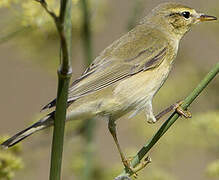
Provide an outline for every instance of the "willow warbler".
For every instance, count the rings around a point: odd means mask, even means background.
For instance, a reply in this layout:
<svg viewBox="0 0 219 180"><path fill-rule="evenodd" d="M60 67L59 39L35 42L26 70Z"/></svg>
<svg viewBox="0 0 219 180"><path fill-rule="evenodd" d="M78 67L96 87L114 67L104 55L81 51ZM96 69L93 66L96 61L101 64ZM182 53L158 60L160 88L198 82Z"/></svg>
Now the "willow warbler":
<svg viewBox="0 0 219 180"><path fill-rule="evenodd" d="M125 167L131 169L120 148L116 135L116 126L115 121L120 117L129 112L132 112L132 116L143 110L144 110L148 122L156 122L152 107L152 100L154 96L166 80L171 70L175 58L177 54L179 42L182 38L190 29L195 24L206 21L216 20L216 17L197 12L193 9L186 6L175 3L165 3L158 6L149 14L134 28L129 32L114 42L104 50L100 54L78 79L73 82L69 89L67 115L67 120L74 119L86 119L98 116L108 119L108 127L115 141ZM54 115L54 108L49 114L28 128L18 133L3 143L2 146L6 148L12 146L35 132L53 125ZM42 109L49 109L55 107L56 100L54 100L47 105Z"/></svg>

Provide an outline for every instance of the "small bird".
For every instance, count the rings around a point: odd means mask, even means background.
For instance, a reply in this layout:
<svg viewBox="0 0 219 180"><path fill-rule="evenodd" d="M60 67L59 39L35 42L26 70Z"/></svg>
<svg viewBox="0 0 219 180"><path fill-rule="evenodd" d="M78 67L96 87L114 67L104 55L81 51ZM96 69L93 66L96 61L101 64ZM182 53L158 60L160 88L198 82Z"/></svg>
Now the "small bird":
<svg viewBox="0 0 219 180"><path fill-rule="evenodd" d="M131 171L134 171L125 157L118 142L116 132L116 120L128 112L132 112L130 117L135 116L139 111L144 111L148 122L152 123L156 122L152 107L152 100L154 96L165 82L173 66L173 62L176 57L180 40L191 28L195 24L200 22L216 20L216 17L197 12L193 9L177 3L163 3L154 8L151 13L144 17L140 23L130 31L114 42L104 50L100 54L78 79L73 82L69 88L67 114L66 120L83 119L92 118L98 116L108 120L108 128L113 137L120 154L124 167ZM1 146L7 148L12 146L25 138L38 131L53 125L56 101L54 100L44 107L43 110L52 108L50 113L28 128L18 133L1 144ZM180 114L186 116L186 113L176 108Z"/></svg>

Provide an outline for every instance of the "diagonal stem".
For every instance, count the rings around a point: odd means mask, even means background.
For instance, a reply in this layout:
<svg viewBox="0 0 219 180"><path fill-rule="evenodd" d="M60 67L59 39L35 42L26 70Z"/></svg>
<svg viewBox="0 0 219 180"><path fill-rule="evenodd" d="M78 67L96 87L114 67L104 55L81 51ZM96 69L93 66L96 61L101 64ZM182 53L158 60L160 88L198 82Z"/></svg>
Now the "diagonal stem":
<svg viewBox="0 0 219 180"><path fill-rule="evenodd" d="M150 150L158 141L167 131L176 121L179 117L179 113L175 112L170 115L170 116L163 124L160 128L155 134L140 150L134 158L131 163L132 166L134 167L138 165L145 156ZM197 97L206 87L211 81L215 78L219 71L219 63L217 63L211 70L198 85L190 94L186 97L181 106L185 111L188 107ZM134 175L125 171L118 176L118 177L125 176L123 177L128 176Z"/></svg>

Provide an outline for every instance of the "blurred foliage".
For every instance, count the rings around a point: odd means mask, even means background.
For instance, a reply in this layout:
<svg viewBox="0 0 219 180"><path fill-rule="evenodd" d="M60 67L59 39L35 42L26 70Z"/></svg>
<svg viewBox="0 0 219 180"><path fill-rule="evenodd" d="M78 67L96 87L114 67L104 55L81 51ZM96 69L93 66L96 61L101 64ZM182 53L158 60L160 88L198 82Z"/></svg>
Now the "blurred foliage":
<svg viewBox="0 0 219 180"><path fill-rule="evenodd" d="M91 178L90 176L90 180L112 180L112 178L117 176L121 173L122 167L120 163L113 164L110 168L104 168L104 165L96 159L98 159L96 156L94 163L94 167L93 173ZM138 180L146 180L144 179L151 180L178 180L175 177L166 171L159 168L155 166L156 167L150 168L149 169L149 170L139 172ZM80 179L82 172L83 174L83 168L84 170L86 160L84 158L83 153L76 153L76 156L73 157L72 163L71 165L72 171L76 173L76 179Z"/></svg>
<svg viewBox="0 0 219 180"><path fill-rule="evenodd" d="M21 153L21 145L19 144L20 145L16 145L8 150L7 151L3 150L0 149L0 179L3 180L8 180L12 179L15 175L15 172L22 169L23 167L23 161L18 156L19 153ZM5 141L5 140L9 138L8 136L3 136L1 137L0 138L0 144Z"/></svg>
<svg viewBox="0 0 219 180"><path fill-rule="evenodd" d="M146 174L144 175L140 178L138 179L145 180L143 179L156 180L177 180L174 176L170 174L165 171L161 170L158 168L155 169L154 167L154 171L153 169L152 171L148 173L144 173Z"/></svg>
<svg viewBox="0 0 219 180"><path fill-rule="evenodd" d="M55 36L57 37L56 33L56 29L53 26L53 22L51 18L45 11L37 1L31 0L33 1L25 0L21 1L15 0L4 0L0 2L0 8L9 8L10 13L12 13L14 20L17 20L16 27L17 30L19 26L20 27L32 27L34 32L33 31L34 35L43 37L46 33L46 36ZM96 28L100 26L102 23L105 11L106 5L106 1L101 1L97 3L97 1L93 0L89 0L89 7L92 13L91 20L92 28ZM73 13L73 20L72 18L73 25L72 30L73 28L73 36L77 36L80 31L82 27L83 22L82 21L82 12L80 6L79 0L72 0L73 4L72 15ZM57 14L59 13L59 1L57 0L47 0L48 7Z"/></svg>
<svg viewBox="0 0 219 180"><path fill-rule="evenodd" d="M154 148L150 153L152 159L152 163L139 173L138 180L178 180L178 173L171 170L175 168L179 171L183 171L186 167L191 165L186 162L177 169L176 164L184 160L189 152L198 166L200 160L196 153L200 151L207 152L208 156L218 157L219 140L219 110L218 92L219 86L218 79L215 79L190 108L193 115L192 119L187 120L183 119L175 124ZM31 60L35 55L39 64L43 63L42 67L54 70L58 63L59 41L52 19L47 15L38 2L25 0L21 1L15 0L2 0L0 3L1 10L6 10L4 15L6 18L1 20L0 25L4 27L0 31L0 43L6 42L14 37L13 42L20 51L28 54ZM198 83L209 69L218 59L216 58L219 39L218 35L219 29L219 23L213 23L210 25L200 25L198 30L194 33L185 37L186 39L183 46L180 50L174 69L165 85L161 89L154 100L154 105L156 112L177 101L184 98ZM85 128L83 122L79 121L75 121L70 123L66 126L67 140L74 139L67 148L71 151L68 157L67 165L71 167L71 171L77 179L81 179L81 174L85 165L84 149L86 145L84 141L80 139L75 141L75 135L83 134ZM123 133L119 134L119 138L122 136L128 137L133 135L134 139L141 145L154 134L161 124L163 120L154 125L150 125L146 123L145 117L142 113L130 120L124 116L126 122L121 129L128 127L128 134ZM107 25L107 16L113 14L114 10L109 4L107 0L89 0L89 5L92 31L97 32L101 32ZM121 172L123 167L118 155L117 163L100 160L98 154L94 154L94 171L91 180L111 180ZM14 171L21 169L23 165L22 161L17 157L18 153L22 153L19 145L6 151L0 151L0 180L3 172L6 177L12 177ZM82 30L82 15L79 0L73 0L73 17L72 21L73 43L73 49L79 46ZM133 27L139 19L141 13L148 3L152 3L152 1L137 0L132 2L131 10L127 18L127 24L123 29ZM207 173L207 177L218 179L219 175L219 162L217 160L210 162L204 162L207 169L196 173L205 175ZM212 1L204 5L204 11L213 11L212 15L219 16L218 6L218 2ZM59 0L47 0L49 7L58 14ZM132 149L133 145L129 145L126 152L127 156L135 154L137 150L136 146ZM114 25L115 33L120 26L116 19ZM127 0L120 4L121 9L129 3ZM43 144L48 146L48 142L44 143L40 142L38 148L42 148ZM7 162L7 167L2 165L3 161ZM96 148L104 148L105 144ZM35 157L37 162L41 157ZM196 0L197 6L201 2ZM125 12L121 12L121 16L124 16ZM111 34L103 34L107 36L111 36ZM116 2L116 6L121 1ZM104 156L109 156L112 154L107 154ZM108 42L109 45L113 39ZM120 126L120 120L117 125Z"/></svg>
<svg viewBox="0 0 219 180"><path fill-rule="evenodd" d="M217 178L218 180L219 176L219 160L217 160L209 164L206 171L207 175L211 178Z"/></svg>
<svg viewBox="0 0 219 180"><path fill-rule="evenodd" d="M10 7L11 5L12 4L17 2L19 0L2 0L0 3L0 7L6 8L4 7Z"/></svg>
<svg viewBox="0 0 219 180"><path fill-rule="evenodd" d="M38 54L39 58L37 59L38 63L43 63L47 68L51 67L54 69L58 63L59 41L55 26L55 25L52 19L45 11L37 1L31 0L32 1L26 0L21 1L15 0L4 0L0 2L0 8L7 8L8 10L7 14L9 19L10 19L14 22L10 24L10 20L4 23L5 28L0 30L0 43L7 41L16 36L16 41L12 41L19 47L23 50L24 47L27 55L29 51L30 58L32 57L33 53ZM89 0L90 15L91 27L92 31L97 31L101 29L104 25L104 19L106 11L106 0L102 0L97 2L96 0ZM78 44L78 40L80 39L83 23L83 16L79 0L72 0L73 4L72 9L72 29L73 47ZM58 14L59 6L59 0L47 0L48 6L51 10ZM54 52L54 48L56 49L55 54ZM51 59L55 59L52 62Z"/></svg>
<svg viewBox="0 0 219 180"><path fill-rule="evenodd" d="M219 146L219 140L218 142L219 136L219 111L211 111L213 112L200 113L196 115L193 119L192 124L192 129L191 129L195 136L193 142L194 140L193 144L197 143L197 145L217 151Z"/></svg>
<svg viewBox="0 0 219 180"><path fill-rule="evenodd" d="M112 180L112 178L117 176L121 171L121 164L119 163L114 164L109 168L104 168L105 166L98 159L97 155L94 155L93 161L93 167L92 174L90 178L90 180ZM83 150L82 148L81 150L77 151L73 157L71 165L72 173L73 171L77 179L82 179L81 177L85 167L86 167L86 161Z"/></svg>

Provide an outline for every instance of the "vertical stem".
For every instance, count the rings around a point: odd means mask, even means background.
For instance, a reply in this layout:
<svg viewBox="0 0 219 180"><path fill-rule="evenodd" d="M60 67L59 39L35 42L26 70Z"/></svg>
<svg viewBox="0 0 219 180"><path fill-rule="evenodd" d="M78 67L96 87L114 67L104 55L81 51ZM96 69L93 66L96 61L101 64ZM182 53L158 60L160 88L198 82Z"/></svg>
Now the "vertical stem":
<svg viewBox="0 0 219 180"><path fill-rule="evenodd" d="M85 161L86 161L83 174L83 180L87 180L91 179L93 170L92 168L93 166L93 150L94 152L93 145L93 140L95 125L95 119L89 119L85 121L85 139L86 146L87 148L85 150ZM87 0L81 0L81 6L83 14L83 24L82 35L84 52L86 65L89 65L92 61L92 45L90 19L90 15L89 11L88 2Z"/></svg>
<svg viewBox="0 0 219 180"><path fill-rule="evenodd" d="M71 46L72 42L71 33L71 6L72 0L61 0L60 15L56 23L58 31L60 36L61 46L60 66L58 70L58 88L57 95L56 108L54 124L53 138L52 145L51 161L50 174L50 180L61 180L61 174L62 156L63 148L64 130L65 126L66 112L68 93L69 84L72 73L71 64Z"/></svg>
<svg viewBox="0 0 219 180"><path fill-rule="evenodd" d="M143 0L136 0L132 2L134 3L133 8L132 12L133 11L132 13L131 11L130 17L128 21L127 26L128 30L130 30L136 26L136 22L138 18L144 9L143 3L145 3L145 1Z"/></svg>
<svg viewBox="0 0 219 180"><path fill-rule="evenodd" d="M83 14L83 27L82 32L83 30L82 34L84 50L86 62L87 67L92 61L92 41L91 30L90 15L89 11L88 2L87 0L81 0L81 6Z"/></svg>
<svg viewBox="0 0 219 180"><path fill-rule="evenodd" d="M58 85L57 104L55 116L54 127L53 135L52 148L51 160L50 175L50 180L60 180L61 175L62 155L63 148L64 128L65 124L66 106L67 97L65 91L69 89L68 88L70 77L69 78L65 78L59 74L58 81Z"/></svg>

